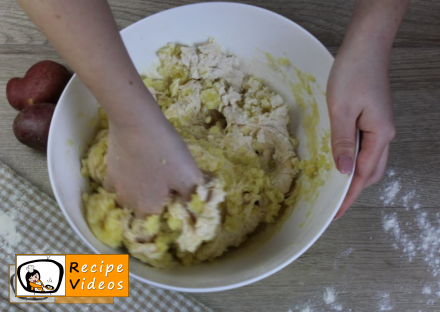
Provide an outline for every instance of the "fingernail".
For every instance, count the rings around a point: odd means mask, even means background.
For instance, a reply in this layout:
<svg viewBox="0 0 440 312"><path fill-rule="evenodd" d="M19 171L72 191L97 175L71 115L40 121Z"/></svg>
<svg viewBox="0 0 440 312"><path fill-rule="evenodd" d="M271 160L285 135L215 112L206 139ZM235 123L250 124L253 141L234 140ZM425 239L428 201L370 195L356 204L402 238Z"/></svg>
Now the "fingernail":
<svg viewBox="0 0 440 312"><path fill-rule="evenodd" d="M346 155L340 155L338 161L339 169L342 174L351 174L353 169L353 161L351 157Z"/></svg>

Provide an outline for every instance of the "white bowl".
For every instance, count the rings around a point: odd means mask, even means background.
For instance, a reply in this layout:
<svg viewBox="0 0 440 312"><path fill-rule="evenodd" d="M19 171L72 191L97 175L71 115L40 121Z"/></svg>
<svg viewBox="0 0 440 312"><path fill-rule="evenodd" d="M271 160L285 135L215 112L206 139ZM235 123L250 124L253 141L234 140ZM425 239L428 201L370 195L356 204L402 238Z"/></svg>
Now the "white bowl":
<svg viewBox="0 0 440 312"><path fill-rule="evenodd" d="M147 73L157 61L156 51L171 41L187 44L202 43L212 36L225 49L243 59L261 58L265 50L275 58L286 57L299 69L314 76L317 84L324 90L334 58L317 39L295 23L275 13L257 7L232 3L203 3L175 8L148 17L123 30L121 34L136 67L141 74ZM306 251L318 238L328 226L339 208L350 184L351 176L341 175L334 167L328 175L314 202L300 201L278 233L261 247L237 256L229 256L218 262L189 268L180 267L170 270L160 270L148 267L134 258L130 259L130 273L132 277L152 285L174 290L190 292L206 292L230 289L249 284L271 275L289 264ZM50 178L55 196L66 218L75 231L94 252L107 254L124 252L109 248L96 239L87 225L82 208L81 194L88 186L87 182L80 174L80 159L95 130L94 123L97 119L97 104L94 98L78 77L74 76L64 91L56 108L50 131L48 153L48 165ZM298 152L300 158L308 158L306 133L301 124L302 116L286 83L272 69L256 66L253 70L266 81L292 105L293 132L301 141ZM330 127L324 93L314 90L320 116L318 127L320 133Z"/></svg>

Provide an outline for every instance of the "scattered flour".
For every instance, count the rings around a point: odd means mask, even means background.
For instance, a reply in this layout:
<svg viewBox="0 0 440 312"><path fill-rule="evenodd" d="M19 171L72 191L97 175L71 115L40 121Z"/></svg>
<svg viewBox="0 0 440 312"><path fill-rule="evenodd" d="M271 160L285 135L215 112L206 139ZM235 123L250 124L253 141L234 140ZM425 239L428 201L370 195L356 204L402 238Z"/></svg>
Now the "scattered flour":
<svg viewBox="0 0 440 312"><path fill-rule="evenodd" d="M426 285L427 286L424 286L422 290L422 294L428 295L432 294L432 291L430 286Z"/></svg>
<svg viewBox="0 0 440 312"><path fill-rule="evenodd" d="M312 308L308 305L303 305L301 306L295 306L294 310L288 310L288 312L294 312L292 311L303 312L314 312Z"/></svg>
<svg viewBox="0 0 440 312"><path fill-rule="evenodd" d="M436 277L440 275L440 227L437 223L437 226L433 225L427 218L428 214L425 212L419 212L415 221L418 231L417 236L412 241L409 236L406 232L400 228L396 213L386 214L383 218L383 226L386 233L392 233L397 245L400 247L410 260L419 252L421 254L423 261L427 264L432 276Z"/></svg>
<svg viewBox="0 0 440 312"><path fill-rule="evenodd" d="M419 239L419 249L423 256L423 260L427 263L430 269L433 276L436 277L440 274L440 259L439 261L440 253L440 227L438 221L436 226L431 223L428 220L426 212L422 212L418 214L416 219L416 223L420 230Z"/></svg>
<svg viewBox="0 0 440 312"><path fill-rule="evenodd" d="M337 295L334 288L332 287L328 287L324 289L323 299L326 305L333 304L336 300L336 295Z"/></svg>
<svg viewBox="0 0 440 312"><path fill-rule="evenodd" d="M386 215L383 220L384 228L386 232L393 231L394 236L398 238L400 238L400 228L397 219L397 214L395 213L391 213L393 214Z"/></svg>
<svg viewBox="0 0 440 312"><path fill-rule="evenodd" d="M338 311L352 312L352 308L343 309L343 305L337 302L337 292L333 286L328 287L324 288L323 292L318 295L313 296L312 300L309 299L308 301L301 304L297 305L291 310L286 312L319 312ZM325 309L322 308L322 304L319 300L319 295L320 295L325 304Z"/></svg>
<svg viewBox="0 0 440 312"><path fill-rule="evenodd" d="M387 174L388 178L393 177L393 181L388 182L381 198L385 205L392 202L399 203L408 211L412 207L415 211L415 218L404 222L400 220L398 212L384 214L382 220L384 231L389 234L394 238L393 247L402 251L405 256L407 256L410 262L416 256L420 259L425 262L428 272L435 278L440 278L440 212L423 211L420 204L413 200L418 197L415 190L403 191L400 185L400 180L393 174ZM435 304L440 296L440 280L437 287L433 284L428 284L422 287L421 294L429 297L426 303L428 306ZM385 293L381 295L380 306L380 311L388 311L386 307L392 308L389 299L389 295ZM406 175L412 172L405 172Z"/></svg>
<svg viewBox="0 0 440 312"><path fill-rule="evenodd" d="M391 303L390 296L388 293L384 292L379 292L378 294L380 299L379 300L377 304L377 307L378 311L392 311L393 309L393 307Z"/></svg>
<svg viewBox="0 0 440 312"><path fill-rule="evenodd" d="M347 258L352 252L353 254L354 248L352 247L350 247L348 248L342 252L341 251L340 257L335 256L334 260L333 261L333 269L337 269L339 266L339 260L344 259L342 258Z"/></svg>
<svg viewBox="0 0 440 312"><path fill-rule="evenodd" d="M336 302L337 298L337 293L334 288L335 287L328 287L324 289L323 297L323 301L324 301L326 305L330 305L330 308L335 311L342 311L343 307L342 305Z"/></svg>
<svg viewBox="0 0 440 312"><path fill-rule="evenodd" d="M417 203L412 203L416 195L416 190L412 189L405 192L407 193L402 194L402 189L401 180L395 177L396 174L394 169L390 169L387 173L388 181L385 188L382 192L380 199L382 200L384 206L396 204L402 204L405 209L409 210L412 204L412 209L419 209L421 204ZM411 174L411 170L404 173L407 175Z"/></svg>
<svg viewBox="0 0 440 312"><path fill-rule="evenodd" d="M382 200L384 205L387 205L394 204L394 201L401 188L400 182L397 180L390 182L385 189L381 197L381 201Z"/></svg>
<svg viewBox="0 0 440 312"><path fill-rule="evenodd" d="M427 212L421 211L417 211L415 220L408 225L402 226L399 222L397 213L384 214L383 219L383 227L386 233L390 234L394 237L394 242L393 246L397 249L402 250L411 263L413 258L417 255L421 260L425 262L427 269L433 278L440 278L440 217L439 213L429 216ZM440 298L440 282L438 288L434 290L432 285L425 285L422 289L422 294L436 298ZM432 297L427 301L427 305L432 305L435 301Z"/></svg>
<svg viewBox="0 0 440 312"><path fill-rule="evenodd" d="M392 246L396 249L401 250L411 263L416 256L421 259L426 263L428 270L434 277L440 278L440 212L429 214L421 209L421 205L414 200L418 197L415 189L405 189L401 183L402 180L399 178L394 170L389 170L386 175L389 180L386 184L384 189L380 197L384 205L393 205L405 208L405 210L414 209L415 220L400 219L400 213L401 209L391 213L384 213L382 220L384 231L393 238ZM297 306L287 312L321 312L340 311L349 312L353 309L345 307L338 302L338 293L335 287L331 286L323 289L322 293L314 295L313 299ZM389 293L380 291L375 297L374 303L376 306L370 311L385 312L394 310L394 304ZM431 306L437 303L440 297L440 279L437 287L436 284L427 284L421 288L421 294L428 296L426 304ZM340 253L340 257L348 257L355 249L350 247ZM405 175L412 174L408 170ZM334 261L334 269L338 266ZM322 301L318 300L321 294ZM372 235L368 239L373 240ZM323 301L326 305L321 305Z"/></svg>
<svg viewBox="0 0 440 312"><path fill-rule="evenodd" d="M392 213L390 214L384 215L383 220L383 225L385 232L393 234L396 243L392 245L396 249L402 249L406 253L408 257L410 262L412 261L413 257L415 257L417 253L416 245L413 240L409 237L409 235L402 230L399 224L396 213Z"/></svg>
<svg viewBox="0 0 440 312"><path fill-rule="evenodd" d="M16 230L16 225L14 220L15 212L8 214L0 212L0 248L5 249L8 254L12 253L14 248L18 245L22 238L21 234Z"/></svg>
<svg viewBox="0 0 440 312"><path fill-rule="evenodd" d="M402 202L404 206L408 211L409 207L409 202L415 195L415 190L411 190L411 191L405 194L402 198Z"/></svg>
<svg viewBox="0 0 440 312"><path fill-rule="evenodd" d="M350 247L348 248L340 254L342 255L340 256L344 257L348 257L354 250L354 248Z"/></svg>

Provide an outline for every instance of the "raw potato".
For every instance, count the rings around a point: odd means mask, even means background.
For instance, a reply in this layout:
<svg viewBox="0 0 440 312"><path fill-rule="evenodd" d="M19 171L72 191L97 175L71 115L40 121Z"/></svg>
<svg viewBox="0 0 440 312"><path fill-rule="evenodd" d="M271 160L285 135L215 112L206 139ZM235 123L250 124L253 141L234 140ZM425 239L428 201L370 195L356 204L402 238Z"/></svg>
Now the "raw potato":
<svg viewBox="0 0 440 312"><path fill-rule="evenodd" d="M22 110L15 119L13 125L13 131L16 137L21 143L37 150L46 151L50 125L53 114L54 113L55 105L46 103L40 103L28 107Z"/></svg>
<svg viewBox="0 0 440 312"><path fill-rule="evenodd" d="M6 91L7 98L11 106L18 110L22 110L27 107L40 103L51 103L56 104L60 96L68 82L71 76L66 67L53 61L45 60L35 64L28 70L23 78L11 78L7 84Z"/></svg>

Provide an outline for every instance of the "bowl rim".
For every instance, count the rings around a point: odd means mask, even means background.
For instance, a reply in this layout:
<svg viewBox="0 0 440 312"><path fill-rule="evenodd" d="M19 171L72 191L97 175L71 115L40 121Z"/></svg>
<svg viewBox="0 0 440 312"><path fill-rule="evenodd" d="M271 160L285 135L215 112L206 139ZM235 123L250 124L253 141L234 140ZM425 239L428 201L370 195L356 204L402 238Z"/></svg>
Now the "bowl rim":
<svg viewBox="0 0 440 312"><path fill-rule="evenodd" d="M129 276L137 280L147 284L169 290L191 293L205 293L229 290L248 285L261 280L278 272L293 262L307 251L319 238L329 226L344 200L352 181L354 174L354 169L347 182L337 207L329 219L325 224L306 245L283 263L275 268L259 275L255 277L246 279L240 282L225 286L215 287L191 287L171 286L166 284L155 282L139 276L134 273L129 272ZM315 42L327 55L333 63L334 58L325 46L314 36L304 28L293 21L275 12L256 6L247 4L232 2L203 2L198 3L182 5L158 12L143 18L121 30L120 33L122 35L130 29L147 19L170 11L179 10L186 7L200 6L228 6L232 9L241 7L262 12L272 15L289 23ZM84 236L75 225L68 215L61 202L58 188L54 181L54 172L52 159L53 141L53 132L51 127L49 132L48 143L47 163L50 182L55 197L60 209L73 230L90 249L96 254L101 254ZM69 81L60 97L59 102L62 102L66 95L66 91L78 75L74 74ZM359 130L357 130L356 147L356 151L354 159L355 164L357 159L359 144ZM60 111L57 104L52 120L56 119Z"/></svg>

